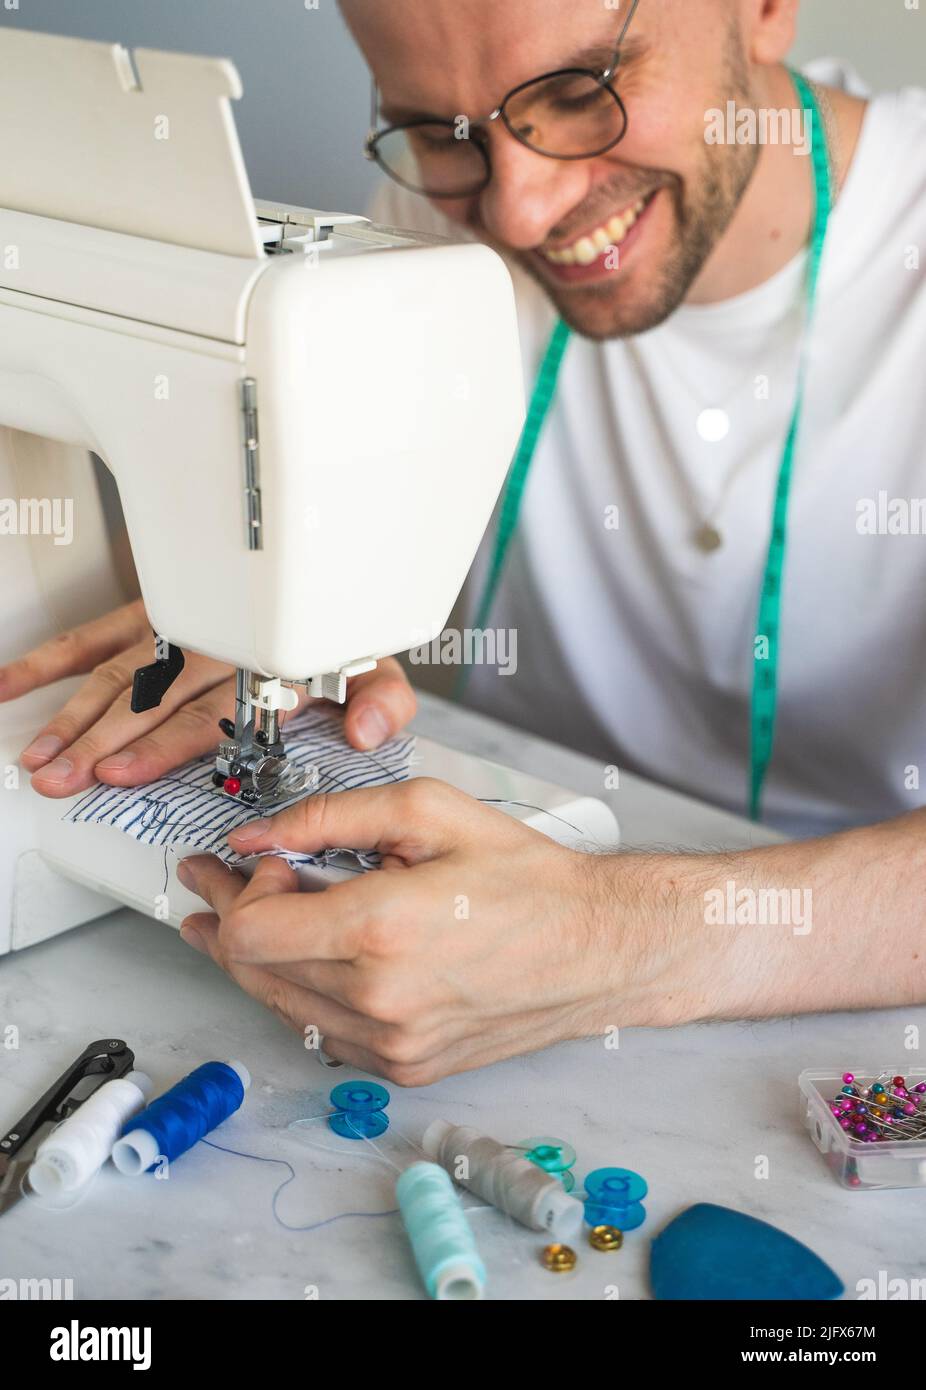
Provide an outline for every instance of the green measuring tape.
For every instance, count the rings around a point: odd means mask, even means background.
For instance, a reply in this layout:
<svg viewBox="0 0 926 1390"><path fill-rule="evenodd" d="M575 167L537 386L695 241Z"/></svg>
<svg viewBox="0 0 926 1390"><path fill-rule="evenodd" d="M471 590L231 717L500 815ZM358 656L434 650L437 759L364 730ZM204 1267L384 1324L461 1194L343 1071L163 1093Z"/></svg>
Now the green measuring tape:
<svg viewBox="0 0 926 1390"><path fill-rule="evenodd" d="M812 88L799 73L791 71L791 77L811 122L815 210L808 265L804 340L801 347L794 405L779 468L767 558L760 593L753 658L749 795L749 813L753 820L759 820L762 790L773 747L777 702L781 593L787 534L787 514L790 485L803 405L809 333L815 309L819 273L832 204L832 183L824 123ZM486 627L519 516L527 478L543 426L553 401L558 377L571 329L558 319L548 343L534 387L524 429L507 479L490 564L474 625L478 630ZM462 694L468 672L462 672L456 695Z"/></svg>
<svg viewBox="0 0 926 1390"><path fill-rule="evenodd" d="M553 400L560 368L571 333L570 328L560 319L556 323L546 349L535 384L526 420L514 459L507 478L490 567L474 625L477 629L485 627L494 600L507 554L517 523L528 473L545 420Z"/></svg>
<svg viewBox="0 0 926 1390"><path fill-rule="evenodd" d="M791 74L805 110L811 113L815 212L808 267L805 331L801 348L794 406L780 465L772 516L772 525L757 618L751 710L751 741L749 811L752 820L760 819L762 789L772 752L776 717L780 639L781 592L787 534L787 514L791 477L803 404L809 332L814 313L820 265L832 203L831 175L823 120L813 90L797 72Z"/></svg>

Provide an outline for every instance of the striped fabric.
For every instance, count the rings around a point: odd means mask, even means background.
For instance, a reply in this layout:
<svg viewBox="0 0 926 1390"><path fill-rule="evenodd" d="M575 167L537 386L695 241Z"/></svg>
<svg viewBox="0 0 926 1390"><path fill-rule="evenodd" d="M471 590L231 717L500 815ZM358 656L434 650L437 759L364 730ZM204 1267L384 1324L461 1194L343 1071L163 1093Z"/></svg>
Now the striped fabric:
<svg viewBox="0 0 926 1390"><path fill-rule="evenodd" d="M372 787L407 779L416 743L412 735L398 736L372 752L361 752L350 747L343 736L341 714L326 706L309 706L284 724L287 757L301 767L311 771L310 790L264 812L242 805L213 784L214 756L202 757L146 785L121 789L97 783L64 815L65 822L87 822L114 826L142 842L166 848L183 846L203 852L213 852L229 865L241 863L244 857L234 852L225 841L230 830L262 815L272 816L305 795L361 787ZM347 847L314 855L280 851L282 857L292 865L325 865L341 854L352 854L357 866L364 869L376 866L379 856L362 848Z"/></svg>

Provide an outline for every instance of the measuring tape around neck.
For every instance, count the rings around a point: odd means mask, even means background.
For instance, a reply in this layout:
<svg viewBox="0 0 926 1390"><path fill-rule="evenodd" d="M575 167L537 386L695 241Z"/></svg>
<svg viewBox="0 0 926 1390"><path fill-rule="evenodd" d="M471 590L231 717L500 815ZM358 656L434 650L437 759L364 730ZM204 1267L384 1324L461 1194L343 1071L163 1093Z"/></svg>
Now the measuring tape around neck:
<svg viewBox="0 0 926 1390"><path fill-rule="evenodd" d="M781 595L787 534L788 499L803 405L810 329L816 304L818 278L832 204L832 184L825 128L814 90L797 71L790 74L811 124L815 211L808 261L804 334L800 349L795 400L779 467L766 563L761 587L754 644L750 732L749 814L754 821L760 818L762 790L773 747L777 704ZM473 626L483 630L488 620L521 509L526 482L543 426L553 402L558 376L572 330L559 319L550 337L534 387L524 429L505 486L488 572ZM464 669L457 687L458 699L465 687L468 671Z"/></svg>
<svg viewBox="0 0 926 1390"><path fill-rule="evenodd" d="M816 96L804 78L794 71L791 76L812 125L812 153L815 199L814 221L808 263L804 336L801 343L794 405L779 469L765 570L761 586L753 656L754 664L751 709L749 812L751 819L760 820L762 790L772 751L776 721L780 635L781 593L785 559L789 491L804 399L810 329L816 304L818 278L832 203L832 186L825 130Z"/></svg>

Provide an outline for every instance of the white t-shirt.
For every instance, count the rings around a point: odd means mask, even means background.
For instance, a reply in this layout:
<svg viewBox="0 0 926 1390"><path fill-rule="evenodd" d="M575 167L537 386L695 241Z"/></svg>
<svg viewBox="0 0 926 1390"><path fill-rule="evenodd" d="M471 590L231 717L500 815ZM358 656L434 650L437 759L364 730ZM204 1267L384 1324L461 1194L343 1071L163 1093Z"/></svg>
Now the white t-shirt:
<svg viewBox="0 0 926 1390"><path fill-rule="evenodd" d="M759 287L725 302L681 308L657 329L631 339L596 342L571 335L554 403L538 447L489 627L518 629L516 673L476 665L469 670L467 703L494 716L728 808L745 811L749 770L749 715L758 596L767 552L773 494L793 401L805 301L806 252ZM814 833L888 817L922 804L918 781L926 788L926 534L862 534L873 515L897 532L909 510L913 529L926 529L926 510L908 506L926 495L926 286L922 266L926 261L926 91L909 90L870 102L850 172L832 216L820 277L801 431L792 482L783 591L776 738L763 798L763 819L794 834ZM556 315L541 288L514 265L528 394ZM460 230L426 201L389 184L372 208L377 220L461 237ZM722 406L730 418L729 434L716 444L700 438L694 422L705 406ZM491 527L466 586L471 624L486 571L493 533ZM725 544L708 555L692 544L693 531L719 505L715 521ZM833 68L812 64L810 74L832 82Z"/></svg>

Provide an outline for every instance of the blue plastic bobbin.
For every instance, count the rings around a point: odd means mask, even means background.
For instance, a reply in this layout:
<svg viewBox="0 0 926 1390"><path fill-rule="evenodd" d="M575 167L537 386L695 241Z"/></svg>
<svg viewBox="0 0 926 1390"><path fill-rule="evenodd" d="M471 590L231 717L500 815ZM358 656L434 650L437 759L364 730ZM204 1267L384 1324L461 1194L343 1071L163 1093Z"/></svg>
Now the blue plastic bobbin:
<svg viewBox="0 0 926 1390"><path fill-rule="evenodd" d="M587 1198L584 1205L585 1220L590 1226L609 1225L625 1232L640 1226L646 1220L646 1213L641 1201L647 1194L648 1189L645 1180L634 1171L618 1168L601 1168L589 1174L585 1182Z"/></svg>
<svg viewBox="0 0 926 1390"><path fill-rule="evenodd" d="M374 1138L385 1132L389 1124L389 1120L384 1111L390 1100L389 1092L377 1083L355 1080L340 1083L330 1092L329 1101L335 1108L336 1113L328 1117L329 1127L340 1136L349 1139Z"/></svg>

